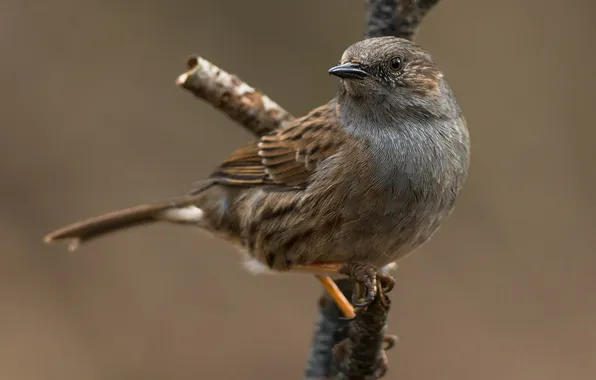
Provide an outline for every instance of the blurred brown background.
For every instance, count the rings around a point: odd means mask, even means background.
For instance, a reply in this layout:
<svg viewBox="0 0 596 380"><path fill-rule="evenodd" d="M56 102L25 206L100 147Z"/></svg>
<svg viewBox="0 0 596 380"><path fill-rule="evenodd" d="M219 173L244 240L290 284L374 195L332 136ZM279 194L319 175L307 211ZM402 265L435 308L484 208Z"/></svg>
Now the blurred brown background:
<svg viewBox="0 0 596 380"><path fill-rule="evenodd" d="M244 272L234 248L188 229L157 226L117 235L70 254L62 247L42 246L41 235L59 225L112 209L183 193L248 135L215 110L173 85L189 54L198 53L258 87L298 116L334 95L336 81L325 73L348 45L362 37L363 8L360 0L251 1L142 1L59 0L55 1L5 0L0 5L0 193L0 375L0 379L300 379L307 357L320 289L314 280L303 277L254 277ZM468 185L454 216L424 249L402 262L397 276L390 330L400 336L400 344L390 352L390 379L484 379L587 379L596 377L596 266L593 199L596 182L594 167L595 3L587 1L505 1L444 0L428 17L417 40L431 52L443 68L467 116L473 140L473 161Z"/></svg>

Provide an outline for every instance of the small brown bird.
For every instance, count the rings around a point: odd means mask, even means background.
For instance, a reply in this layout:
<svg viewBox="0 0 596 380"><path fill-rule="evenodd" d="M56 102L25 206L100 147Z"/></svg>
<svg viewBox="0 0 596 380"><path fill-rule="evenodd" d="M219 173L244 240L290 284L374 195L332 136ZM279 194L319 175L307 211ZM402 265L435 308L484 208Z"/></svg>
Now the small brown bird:
<svg viewBox="0 0 596 380"><path fill-rule="evenodd" d="M411 41L393 37L379 37L355 43L344 52L340 64L330 69L329 73L340 78L339 92L333 100L283 127L234 151L211 175L185 196L152 204L141 205L81 221L52 232L45 237L45 242L72 239L71 250L82 243L117 230L160 221L200 227L239 246L246 255L246 262L253 271L273 271L335 272L351 276L361 285L356 306L365 306L373 300L379 287L378 269L397 261L427 241L450 214L467 175L469 162L469 137L465 120L442 74L428 53ZM318 276L341 307L342 299L328 277ZM343 305L344 313L350 315L349 306ZM393 285L389 281L381 287Z"/></svg>

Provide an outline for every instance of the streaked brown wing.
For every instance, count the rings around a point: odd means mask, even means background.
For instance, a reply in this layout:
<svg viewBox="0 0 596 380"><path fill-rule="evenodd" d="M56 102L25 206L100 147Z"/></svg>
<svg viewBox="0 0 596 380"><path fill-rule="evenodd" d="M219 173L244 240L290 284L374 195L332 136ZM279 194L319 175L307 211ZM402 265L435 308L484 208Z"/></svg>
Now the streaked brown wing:
<svg viewBox="0 0 596 380"><path fill-rule="evenodd" d="M236 150L212 173L211 178L220 183L242 186L261 185L272 185L292 187L301 187L307 184L310 176L317 167L319 162L334 154L344 141L345 132L340 126L334 102L315 109L302 118L296 120L292 123L271 133L258 140Z"/></svg>

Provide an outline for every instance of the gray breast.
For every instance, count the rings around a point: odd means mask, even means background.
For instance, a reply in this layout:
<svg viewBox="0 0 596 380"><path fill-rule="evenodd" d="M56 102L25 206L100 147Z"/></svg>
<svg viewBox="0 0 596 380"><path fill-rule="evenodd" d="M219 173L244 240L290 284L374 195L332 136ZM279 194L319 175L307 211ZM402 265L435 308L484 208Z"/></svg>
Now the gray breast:
<svg viewBox="0 0 596 380"><path fill-rule="evenodd" d="M468 152L466 136L462 136L457 127L446 125L402 125L397 130L379 130L368 136L369 155L375 171L374 185L380 198L379 217L382 227L377 230L391 247L387 247L397 258L405 255L429 239L451 213L466 176L468 163Z"/></svg>

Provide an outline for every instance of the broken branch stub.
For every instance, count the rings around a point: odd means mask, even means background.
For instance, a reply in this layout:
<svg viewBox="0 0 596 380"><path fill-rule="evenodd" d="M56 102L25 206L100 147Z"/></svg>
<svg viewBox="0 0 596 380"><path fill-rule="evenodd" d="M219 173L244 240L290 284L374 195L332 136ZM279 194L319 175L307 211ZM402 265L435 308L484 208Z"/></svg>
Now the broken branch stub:
<svg viewBox="0 0 596 380"><path fill-rule="evenodd" d="M188 70L177 78L176 84L220 110L233 120L258 137L266 134L272 131L293 119L293 116L271 99L236 76L227 72L201 57L197 56L188 59Z"/></svg>

